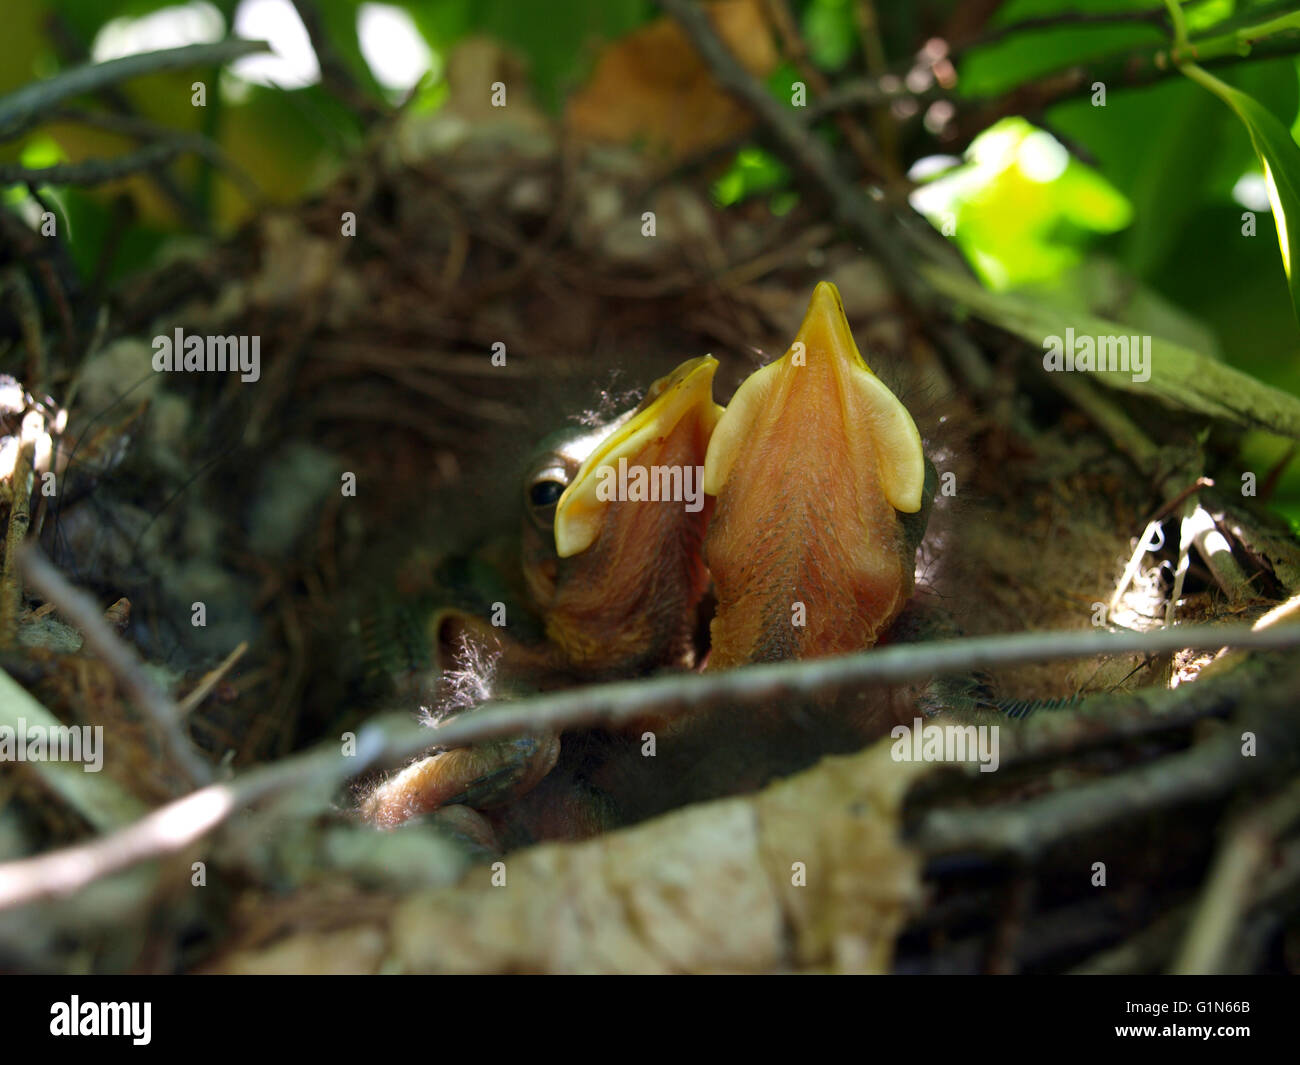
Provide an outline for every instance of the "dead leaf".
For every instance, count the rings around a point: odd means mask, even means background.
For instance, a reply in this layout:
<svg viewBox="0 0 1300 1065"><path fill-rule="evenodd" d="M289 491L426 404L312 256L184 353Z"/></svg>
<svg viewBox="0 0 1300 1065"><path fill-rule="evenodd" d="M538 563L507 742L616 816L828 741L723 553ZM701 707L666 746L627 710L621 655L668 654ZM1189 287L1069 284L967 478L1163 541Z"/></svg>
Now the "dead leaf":
<svg viewBox="0 0 1300 1065"><path fill-rule="evenodd" d="M677 161L733 139L754 124L750 112L721 89L675 21L664 16L605 48L588 83L570 98L565 118L577 139L605 143L639 144L650 154ZM767 77L777 66L778 55L758 0L720 0L707 6L713 26L743 66L758 78Z"/></svg>
<svg viewBox="0 0 1300 1065"><path fill-rule="evenodd" d="M899 811L904 794L926 765L892 761L887 740L855 756L832 758L755 796L706 803L584 843L540 845L504 859L505 886L492 886L492 868L476 867L458 887L410 895L395 911L389 930L396 968L411 972L691 972L829 968L841 971L886 971L896 936L920 896L920 861L898 841Z"/></svg>

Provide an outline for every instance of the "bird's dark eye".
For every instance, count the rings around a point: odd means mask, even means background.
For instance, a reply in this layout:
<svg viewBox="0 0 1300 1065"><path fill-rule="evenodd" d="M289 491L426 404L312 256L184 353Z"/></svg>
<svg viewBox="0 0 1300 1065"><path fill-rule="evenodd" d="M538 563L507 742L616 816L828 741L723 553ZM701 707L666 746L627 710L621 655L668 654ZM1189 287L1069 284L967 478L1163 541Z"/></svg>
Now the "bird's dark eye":
<svg viewBox="0 0 1300 1065"><path fill-rule="evenodd" d="M572 478L573 468L559 456L552 454L532 467L523 483L525 511L533 526L546 533L552 533L558 504Z"/></svg>
<svg viewBox="0 0 1300 1065"><path fill-rule="evenodd" d="M554 480L541 480L530 486L529 493L529 502L536 507L544 507L556 504L565 490L565 486L562 482Z"/></svg>

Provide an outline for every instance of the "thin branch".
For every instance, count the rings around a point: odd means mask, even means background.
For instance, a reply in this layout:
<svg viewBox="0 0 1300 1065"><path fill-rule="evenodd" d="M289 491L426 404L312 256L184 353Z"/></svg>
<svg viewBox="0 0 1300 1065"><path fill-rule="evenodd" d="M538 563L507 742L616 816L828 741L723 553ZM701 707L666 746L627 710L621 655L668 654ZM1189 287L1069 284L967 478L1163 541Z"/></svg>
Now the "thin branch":
<svg viewBox="0 0 1300 1065"><path fill-rule="evenodd" d="M958 114L950 128L954 142L965 143L1001 118L1011 115L1037 116L1057 104L1092 94L1094 83L1103 82L1109 91L1144 88L1179 76L1180 70L1171 60L1167 48L1150 48L1101 58L1057 69L994 96L958 97L935 85L919 93L910 91L900 79L859 78L842 81L832 92L810 104L805 121L812 124L845 109L874 108L898 99L910 99L917 104L917 114L923 114L928 104L941 100L951 102ZM1220 55L1199 61L1204 68L1223 68L1300 54L1300 36L1287 33L1254 45L1249 53Z"/></svg>
<svg viewBox="0 0 1300 1065"><path fill-rule="evenodd" d="M35 547L27 545L19 556L20 567L30 587L47 601L54 603L66 620L83 635L87 645L110 667L121 682L134 705L151 721L171 758L192 785L206 782L211 779L211 769L199 756L185 732L175 705L146 672L138 654L112 631L94 600L71 584Z"/></svg>
<svg viewBox="0 0 1300 1065"><path fill-rule="evenodd" d="M1103 949L1069 971L1074 975L1118 975L1156 972L1165 964L1176 942L1183 934L1189 919L1190 906L1185 904L1169 910L1157 917L1140 932L1114 946Z"/></svg>
<svg viewBox="0 0 1300 1065"><path fill-rule="evenodd" d="M215 785L198 790L149 814L130 826L82 845L66 848L36 857L0 865L0 910L47 898L69 894L113 873L124 870L139 862L174 852L194 842L225 819L235 807L235 796L227 785Z"/></svg>
<svg viewBox="0 0 1300 1065"><path fill-rule="evenodd" d="M66 289L50 256L41 256L34 264L49 300L54 305L62 332L61 341L65 356L71 358L73 353L77 351L78 332ZM38 367L38 376L28 378L28 387L34 391L43 390L46 381L44 364ZM28 193L44 212L50 212L50 205L45 202L39 190L29 185Z"/></svg>
<svg viewBox="0 0 1300 1065"><path fill-rule="evenodd" d="M50 116L51 120L70 121L145 141L184 143L186 148L225 173L230 180L252 204L260 204L262 197L261 191L249 172L232 159L210 138L201 134L177 135L173 129L132 115L67 109L57 111Z"/></svg>
<svg viewBox="0 0 1300 1065"><path fill-rule="evenodd" d="M942 89L932 88L921 94L913 93L898 79L884 82L875 78L845 79L825 95L810 103L805 118L810 123L815 123L841 110L859 108L880 108L896 100L905 99L915 100L919 105L932 100L946 99L947 95Z"/></svg>
<svg viewBox="0 0 1300 1065"><path fill-rule="evenodd" d="M323 744L310 751L242 774L233 782L208 785L151 812L129 826L80 845L0 865L0 911L46 898L70 894L96 881L142 862L175 853L199 840L235 812L278 793L332 786L385 760L419 748L413 741L419 733L428 731L405 721L398 723L389 718L380 725L367 725L358 738L356 757L342 758L338 743Z"/></svg>
<svg viewBox="0 0 1300 1065"><path fill-rule="evenodd" d="M1135 809L1148 816L1154 811L1197 800L1218 799L1235 789L1243 775L1252 768L1249 759L1241 758L1239 737L1226 736L1153 763L1071 789L1003 807L929 811L914 836L918 848L930 857L975 852L997 855L1027 863L1051 845L1124 821Z"/></svg>
<svg viewBox="0 0 1300 1065"><path fill-rule="evenodd" d="M333 47L326 33L318 5L310 0L291 0L306 30L320 68L322 84L348 107L357 113L367 124L383 116L384 110L376 105L362 89L357 80Z"/></svg>
<svg viewBox="0 0 1300 1065"><path fill-rule="evenodd" d="M22 601L22 585L17 564L18 553L26 539L30 524L30 493L33 481L34 441L25 430L21 437L9 488L9 512L4 537L4 556L0 571L0 646L8 649L16 643L18 632L18 617ZM34 418L39 415L29 414L25 417L23 429L27 428L26 417Z"/></svg>
<svg viewBox="0 0 1300 1065"><path fill-rule="evenodd" d="M52 759L27 761L21 764L43 784L50 794L63 803L97 831L108 832L133 822L147 811L145 804L119 786L107 773L85 771L96 755L103 757L102 744L94 755L83 746L81 763ZM16 739L23 730L39 729L47 736L56 736L58 730L70 727L48 710L4 670L0 670L0 727L12 729Z"/></svg>
<svg viewBox="0 0 1300 1065"><path fill-rule="evenodd" d="M0 165L0 185L20 184L93 186L114 181L166 165L181 154L196 150L189 137L179 137L171 140L147 145L133 152L109 159L92 159L76 163L58 164L43 168L32 168L11 164Z"/></svg>
<svg viewBox="0 0 1300 1065"><path fill-rule="evenodd" d="M1190 701L1226 699L1233 712L1232 723L1186 750L1128 770L1028 800L988 806L931 810L922 815L909 837L928 857L981 854L1020 864L1029 863L1070 840L1130 824L1135 810L1144 816L1193 804L1222 801L1240 788L1260 780L1294 778L1300 730L1294 695L1294 658L1258 660L1251 676L1241 667L1231 675L1246 680L1249 687L1223 686L1224 673L1194 684L1185 697ZM1254 734L1256 754L1247 757L1242 750L1244 732ZM1296 632L1294 625L1255 631ZM1295 818L1300 806L1285 806L1286 816ZM1183 715L1184 726L1193 716ZM1193 708L1179 700L1185 711Z"/></svg>
<svg viewBox="0 0 1300 1065"><path fill-rule="evenodd" d="M210 223L185 187L168 171L159 169L149 172L147 177L179 215L186 225L198 231L207 231ZM59 61L60 69L70 69L90 62L89 49L84 39L63 16L55 14L46 20L48 32ZM138 115L138 110L121 85L107 85L96 91L91 98L100 102L113 114L124 117Z"/></svg>
<svg viewBox="0 0 1300 1065"><path fill-rule="evenodd" d="M1171 60L1167 48L1118 55L1053 72L999 96L953 101L959 111L953 127L956 139L962 144L1007 115L1035 116L1060 103L1091 95L1094 84L1103 83L1109 91L1145 88L1179 76L1181 71ZM1216 69L1300 54L1300 35L1285 35L1256 45L1246 55L1232 54L1206 59L1200 62L1201 67Z"/></svg>
<svg viewBox="0 0 1300 1065"><path fill-rule="evenodd" d="M675 674L577 689L484 708L449 720L426 734L429 746L450 747L521 734L595 725L616 727L652 715L673 715L692 708L761 702L777 698L822 696L855 686L899 684L971 671L1118 654L1160 654L1183 650L1218 650L1227 646L1253 650L1300 647L1300 626L1286 626L1257 631L1248 626L1182 626L1149 632L1055 631L904 644L823 659L753 665L739 670L700 674Z"/></svg>
<svg viewBox="0 0 1300 1065"><path fill-rule="evenodd" d="M755 114L772 137L777 152L798 173L828 197L835 218L865 244L883 262L907 297L918 310L930 309L935 297L919 282L909 255L882 213L840 171L831 150L811 132L802 121L769 94L765 87L750 75L720 39L702 8L693 0L658 0L661 6L674 17L720 85L726 91Z"/></svg>
<svg viewBox="0 0 1300 1065"><path fill-rule="evenodd" d="M1200 974L1222 972L1245 915L1256 901L1263 874L1268 871L1270 858L1280 838L1300 817L1300 781L1243 817L1230 829L1207 882L1203 896L1172 969L1175 974Z"/></svg>
<svg viewBox="0 0 1300 1065"><path fill-rule="evenodd" d="M765 11L780 36L787 56L797 69L801 77L819 98L831 90L829 79L812 61L807 44L800 33L793 14L786 0L765 0ZM842 112L834 116L835 122L865 173L880 178L884 176L881 169L882 160L866 133L857 126L850 115Z"/></svg>
<svg viewBox="0 0 1300 1065"><path fill-rule="evenodd" d="M917 275L917 258L939 256L959 269L966 269L964 261L931 229L915 230L892 223L886 213L840 172L832 151L811 131L810 124L777 101L740 64L714 30L707 16L693 0L659 0L660 5L673 15L723 89L753 111L768 132L775 150L791 168L828 200L834 220L865 245L888 270L903 296L927 325L927 332L949 355L976 391L987 390L993 377L978 348L961 331L940 320L945 302Z"/></svg>
<svg viewBox="0 0 1300 1065"><path fill-rule="evenodd" d="M17 320L27 356L24 385L28 391L36 393L43 390L47 380L46 353L41 320L41 313L31 284L21 269L14 267L0 277L0 295L9 294L12 312Z"/></svg>
<svg viewBox="0 0 1300 1065"><path fill-rule="evenodd" d="M54 77L28 85L0 99L0 141L14 138L42 119L47 112L69 98L101 90L106 87L141 75L200 66L221 64L246 55L271 50L267 42L238 39L230 39L216 43L192 45L129 56L101 63L91 63L68 70Z"/></svg>
<svg viewBox="0 0 1300 1065"><path fill-rule="evenodd" d="M985 667L1018 665L1112 653L1161 653L1184 648L1215 649L1226 646L1257 650L1300 647L1300 625L1256 631L1244 626L1191 626L1148 633L1047 632L902 645L835 658L759 665L717 674L680 674L594 686L483 708L453 719L433 729L415 724L405 713L386 714L367 723L356 738L356 753L343 757L338 743L326 742L307 752L245 773L229 784L212 785L158 809L134 825L82 845L0 866L0 909L78 890L99 878L143 861L173 853L193 843L237 811L273 794L315 788L326 791L375 767L389 765L420 755L432 747L462 746L500 737L592 725L617 726L650 716L670 717L699 707L742 704L798 695L820 695L853 685L897 683Z"/></svg>
<svg viewBox="0 0 1300 1065"><path fill-rule="evenodd" d="M1028 18L989 30L970 40L956 44L949 56L954 62L970 51L990 46L1011 37L1025 33L1062 28L1109 27L1120 25L1145 25L1167 35L1168 17L1166 9L1161 6L1142 10L1107 12L1068 11Z"/></svg>
<svg viewBox="0 0 1300 1065"><path fill-rule="evenodd" d="M873 0L855 0L855 19L866 69L869 76L879 78L888 73L888 64L881 35L879 17ZM897 180L903 171L899 155L899 130L887 107L879 106L872 109L871 118L876 137L885 165L893 180Z"/></svg>
<svg viewBox="0 0 1300 1065"><path fill-rule="evenodd" d="M226 674L247 651L249 646L247 641L241 641L217 667L207 673L190 693L178 704L177 711L182 718L186 717L199 706Z"/></svg>

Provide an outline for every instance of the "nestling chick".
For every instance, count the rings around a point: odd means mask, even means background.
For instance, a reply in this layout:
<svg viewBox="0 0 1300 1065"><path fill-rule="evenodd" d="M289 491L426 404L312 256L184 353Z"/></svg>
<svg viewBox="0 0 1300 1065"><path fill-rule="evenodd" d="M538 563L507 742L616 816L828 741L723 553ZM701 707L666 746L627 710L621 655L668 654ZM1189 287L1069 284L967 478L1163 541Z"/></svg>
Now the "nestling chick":
<svg viewBox="0 0 1300 1065"><path fill-rule="evenodd" d="M525 692L608 678L633 676L660 668L694 666L698 607L709 585L701 548L712 504L699 489L698 476L710 435L722 410L712 400L711 384L718 362L708 356L689 360L650 386L640 405L607 426L546 440L526 470L521 564L531 603L541 620L546 639L540 643L523 642L480 617L460 610L443 610L433 617L429 631L445 676L459 677L466 666L489 659L497 688ZM411 766L376 789L362 806L367 818L387 826L451 802L468 802L481 809L502 805L531 789L555 764L560 748L556 736L540 736L432 755ZM611 469L676 473L680 489L690 477L697 501L622 496L609 490Z"/></svg>
<svg viewBox="0 0 1300 1065"><path fill-rule="evenodd" d="M752 374L738 389L713 434L705 459L704 490L718 498L704 553L715 584L718 606L711 630L710 670L753 662L815 657L858 650L874 645L912 595L916 554L933 494L919 432L909 412L870 369L857 349L835 286L819 282L799 332L786 355Z"/></svg>
<svg viewBox="0 0 1300 1065"><path fill-rule="evenodd" d="M707 669L729 668L753 662L821 656L869 648L887 631L911 596L916 555L934 493L935 476L910 413L864 363L833 284L818 284L800 331L786 356L750 375L724 413L710 398L715 359L692 359L652 386L638 408L604 430L547 445L528 474L522 562L530 595L545 626L543 645L520 645L475 616L443 614L438 639L453 631L465 649L490 644L500 647L495 666L507 684L538 688L694 664L692 637L711 573L717 599ZM371 794L364 811L382 825L453 802L486 810L503 843L586 834L793 771L831 750L850 750L880 730L885 708L858 704L846 709L828 706L774 708L739 718L725 712L676 719L664 730L657 758L642 758L634 734L541 735L433 755L409 767ZM606 490L613 469L680 470L679 486L702 465L703 490L718 503L685 508L680 499L622 498Z"/></svg>

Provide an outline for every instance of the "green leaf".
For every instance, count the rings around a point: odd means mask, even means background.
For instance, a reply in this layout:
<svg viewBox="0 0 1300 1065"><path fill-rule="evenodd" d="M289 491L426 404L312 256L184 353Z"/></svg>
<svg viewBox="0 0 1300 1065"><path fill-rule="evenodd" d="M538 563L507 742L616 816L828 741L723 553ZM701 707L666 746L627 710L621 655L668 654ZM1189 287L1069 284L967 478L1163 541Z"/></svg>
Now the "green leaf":
<svg viewBox="0 0 1300 1065"><path fill-rule="evenodd" d="M1171 408L1191 411L1249 429L1260 429L1295 440L1300 438L1300 399L1267 385L1200 352L1158 335L1152 335L1149 379L1136 381L1133 374L1120 370L1097 370L1089 373L1090 378L1105 386L1155 398ZM1022 338L1042 350L1047 337L1061 336L1069 326L1077 336L1122 337L1132 334L1134 328L1056 302L1037 291L1031 298L1021 294L990 292L973 279L935 266L922 266L921 271L934 288L980 318Z"/></svg>
<svg viewBox="0 0 1300 1065"><path fill-rule="evenodd" d="M1067 15L1060 25L1047 25L974 48L966 53L959 64L958 94L971 97L996 96L1026 82L1075 65L1159 45L1163 34L1160 26L1147 22L1069 22L1068 13L1094 15L1119 14L1151 8L1149 0L1009 0L998 7L987 28L995 30L1034 19L1052 18Z"/></svg>
<svg viewBox="0 0 1300 1065"><path fill-rule="evenodd" d="M1253 97L1230 86L1195 64L1187 63L1180 68L1186 75L1218 96L1234 110L1249 132L1253 146L1264 170L1270 203L1276 224L1280 249L1296 316L1300 322L1300 274L1293 270L1292 249L1300 249L1300 149L1290 132L1276 116Z"/></svg>
<svg viewBox="0 0 1300 1065"><path fill-rule="evenodd" d="M1007 118L980 134L968 149L965 164L937 178L912 194L912 205L946 235L952 236L977 272L992 287L1003 288L1056 278L1082 260L1083 251L1095 235L1118 232L1129 223L1132 213L1128 200L1097 172L1075 159L1049 134L1021 118Z"/></svg>
<svg viewBox="0 0 1300 1065"><path fill-rule="evenodd" d="M852 6L845 0L814 0L804 13L802 29L813 63L823 70L838 71L845 66L856 50L858 41Z"/></svg>
<svg viewBox="0 0 1300 1065"><path fill-rule="evenodd" d="M776 157L761 148L747 147L738 153L731 167L714 184L712 192L716 202L721 206L730 206L740 202L755 194L770 191L786 184L790 176L789 169Z"/></svg>

